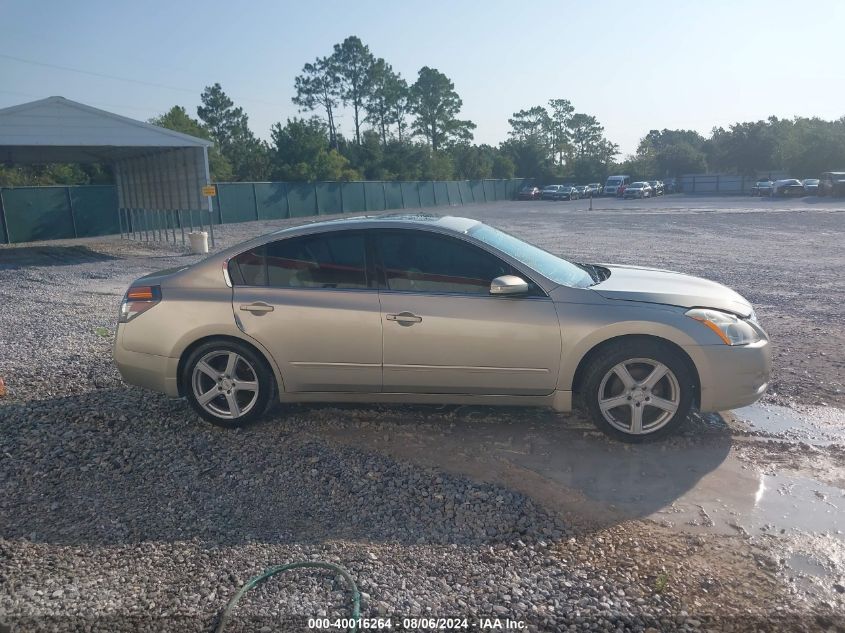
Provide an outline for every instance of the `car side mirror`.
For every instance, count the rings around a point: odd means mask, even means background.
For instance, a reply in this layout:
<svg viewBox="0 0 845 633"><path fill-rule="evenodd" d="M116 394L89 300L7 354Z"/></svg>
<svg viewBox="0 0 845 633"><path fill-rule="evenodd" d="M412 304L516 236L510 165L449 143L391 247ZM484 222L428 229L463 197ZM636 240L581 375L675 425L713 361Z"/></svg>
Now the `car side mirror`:
<svg viewBox="0 0 845 633"><path fill-rule="evenodd" d="M528 291L528 283L520 277L513 275L503 275L493 279L490 286L490 295L507 295L526 294Z"/></svg>

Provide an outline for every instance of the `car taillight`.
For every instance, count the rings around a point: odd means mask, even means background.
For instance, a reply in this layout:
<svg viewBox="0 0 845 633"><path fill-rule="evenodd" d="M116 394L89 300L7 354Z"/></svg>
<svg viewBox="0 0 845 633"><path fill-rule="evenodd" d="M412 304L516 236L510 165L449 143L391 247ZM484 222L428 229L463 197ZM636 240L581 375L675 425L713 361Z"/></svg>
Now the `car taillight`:
<svg viewBox="0 0 845 633"><path fill-rule="evenodd" d="M161 290L159 286L132 286L127 290L120 307L120 311L119 322L126 323L158 304L161 300Z"/></svg>

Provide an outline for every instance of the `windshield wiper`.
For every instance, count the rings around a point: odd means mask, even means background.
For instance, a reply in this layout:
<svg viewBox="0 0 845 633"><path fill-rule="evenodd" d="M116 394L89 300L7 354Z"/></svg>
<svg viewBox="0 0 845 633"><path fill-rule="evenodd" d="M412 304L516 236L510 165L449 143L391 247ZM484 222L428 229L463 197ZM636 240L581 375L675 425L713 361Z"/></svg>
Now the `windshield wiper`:
<svg viewBox="0 0 845 633"><path fill-rule="evenodd" d="M574 263L577 266L589 274L593 282L591 285L596 285L609 277L605 268L590 264Z"/></svg>

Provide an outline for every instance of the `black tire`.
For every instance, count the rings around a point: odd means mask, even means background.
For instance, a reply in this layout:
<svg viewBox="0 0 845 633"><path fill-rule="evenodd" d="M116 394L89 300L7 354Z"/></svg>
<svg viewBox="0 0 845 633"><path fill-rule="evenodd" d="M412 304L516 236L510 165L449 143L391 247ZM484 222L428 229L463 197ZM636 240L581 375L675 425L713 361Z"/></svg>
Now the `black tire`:
<svg viewBox="0 0 845 633"><path fill-rule="evenodd" d="M610 347L602 351L592 360L583 377L580 389L581 401L597 428L611 437L627 443L636 443L658 440L678 431L686 420L692 406L695 386L695 381L686 361L671 347L658 341L634 340ZM600 389L605 378L616 366L633 359L648 359L660 363L669 369L676 380L678 392L677 397L678 402L675 412L655 430L637 434L626 432L610 423L605 417L599 405ZM673 389L669 375L665 379L661 379L656 386L653 395L662 395ZM657 408L644 402L641 414L644 418L648 409L650 417ZM625 410L633 405L621 405L617 408ZM612 385L609 380L605 385L606 390ZM632 363L631 368L636 370L638 365ZM645 365L641 366L648 371Z"/></svg>
<svg viewBox="0 0 845 633"><path fill-rule="evenodd" d="M246 345L228 340L212 340L197 347L186 360L181 378L187 400L199 416L213 425L225 428L235 428L248 424L261 417L274 399L276 391L275 377L266 360ZM248 411L235 417L228 417L217 415L201 404L195 391L195 370L200 361L211 356L212 368L225 372L225 367L215 359L214 353L219 353L221 359L225 359L226 355L234 354L242 360L236 362L235 378L251 383L257 383L258 391L254 398L249 398ZM219 403L219 409L224 408L224 401L229 402L222 389L220 395L210 402L210 408L215 408L215 403ZM238 397L238 390L234 389L234 399L244 405L250 391L245 391ZM214 387L213 380L207 374L196 379Z"/></svg>

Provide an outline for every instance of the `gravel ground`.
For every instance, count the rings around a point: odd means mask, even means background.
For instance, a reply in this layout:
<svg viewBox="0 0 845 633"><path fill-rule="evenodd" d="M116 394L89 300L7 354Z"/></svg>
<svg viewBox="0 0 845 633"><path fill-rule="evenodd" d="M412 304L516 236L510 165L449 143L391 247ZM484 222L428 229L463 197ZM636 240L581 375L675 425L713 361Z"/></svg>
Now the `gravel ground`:
<svg viewBox="0 0 845 633"><path fill-rule="evenodd" d="M845 625L829 604L807 604L777 581L771 560L739 538L680 534L640 520L599 528L554 514L523 493L331 441L308 428L313 415L327 423L352 421L377 429L381 417L403 415L403 408L279 407L266 421L233 433L203 425L182 403L123 385L110 360L111 337L120 296L130 280L152 270L194 261L169 247L99 239L0 250L0 373L10 390L0 409L0 620L15 630L210 630L225 602L245 580L271 565L311 558L338 562L351 570L364 594L363 615L461 617L499 617L526 621L529 630L824 630ZM841 289L842 214L835 209L695 211L629 205L588 213L576 204L517 203L470 207L459 210L578 259L659 265L727 282L753 301L777 345L775 399L843 404L841 306L830 298ZM305 630L305 617L347 613L342 584L328 574L297 571L247 595L232 630ZM224 226L221 243L232 243L284 223ZM437 420L443 411L421 408L411 414Z"/></svg>

